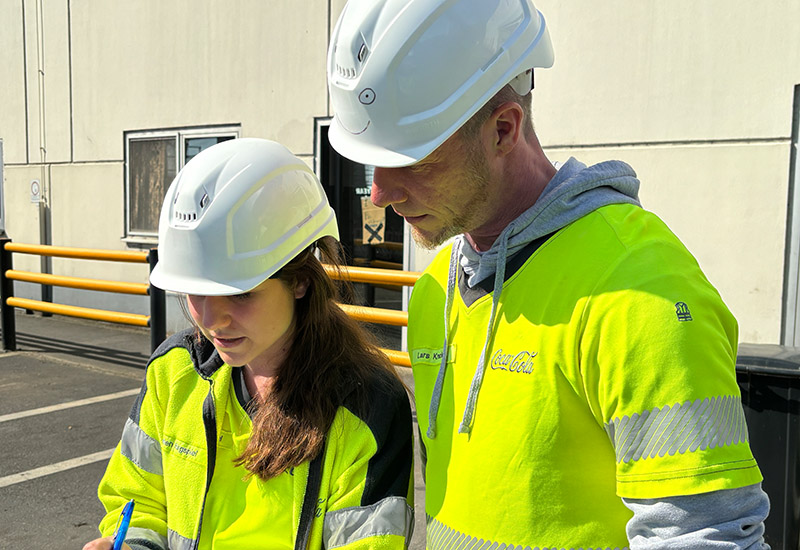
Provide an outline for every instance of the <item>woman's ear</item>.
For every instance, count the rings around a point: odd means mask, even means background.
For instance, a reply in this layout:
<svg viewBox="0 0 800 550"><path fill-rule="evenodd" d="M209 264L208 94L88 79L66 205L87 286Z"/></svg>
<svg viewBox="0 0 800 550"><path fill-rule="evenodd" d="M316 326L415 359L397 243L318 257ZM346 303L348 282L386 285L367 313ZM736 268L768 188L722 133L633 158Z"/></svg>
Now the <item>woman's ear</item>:
<svg viewBox="0 0 800 550"><path fill-rule="evenodd" d="M307 278L302 280L298 280L297 284L295 285L294 292L295 299L300 299L304 297L306 293L310 283L310 282Z"/></svg>

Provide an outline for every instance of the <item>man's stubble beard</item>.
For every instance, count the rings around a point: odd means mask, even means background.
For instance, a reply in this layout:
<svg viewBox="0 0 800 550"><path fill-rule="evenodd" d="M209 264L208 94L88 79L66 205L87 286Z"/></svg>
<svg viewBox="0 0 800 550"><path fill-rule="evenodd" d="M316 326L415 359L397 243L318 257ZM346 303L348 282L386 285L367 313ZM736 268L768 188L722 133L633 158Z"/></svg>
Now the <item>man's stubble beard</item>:
<svg viewBox="0 0 800 550"><path fill-rule="evenodd" d="M468 160L464 176L464 185L469 185L473 191L468 201L463 207L460 214L443 227L434 235L424 235L415 226L411 226L412 236L417 244L429 250L436 248L449 239L457 235L470 232L480 226L485 221L481 218L486 215L484 211L488 201L489 179L489 171L484 157L479 151L468 148L467 156Z"/></svg>

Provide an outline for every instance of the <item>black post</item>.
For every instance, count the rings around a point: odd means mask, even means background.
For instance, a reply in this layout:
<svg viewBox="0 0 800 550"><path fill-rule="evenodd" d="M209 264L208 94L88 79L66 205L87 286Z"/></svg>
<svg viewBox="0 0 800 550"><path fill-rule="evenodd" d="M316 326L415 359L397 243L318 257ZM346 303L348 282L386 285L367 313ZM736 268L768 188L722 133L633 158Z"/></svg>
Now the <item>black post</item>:
<svg viewBox="0 0 800 550"><path fill-rule="evenodd" d="M47 200L39 201L40 231L40 243L44 245L52 245L49 202ZM53 303L53 285L41 284L41 301L49 303ZM48 274L52 274L52 257L43 254L40 258L40 268L42 273ZM47 312L41 312L42 317L51 317L53 313Z"/></svg>
<svg viewBox="0 0 800 550"><path fill-rule="evenodd" d="M6 278L6 271L13 269L12 252L6 250L6 244L12 241L10 238L4 237L0 239L0 304L2 320L2 338L4 351L16 351L15 307L7 305L8 298L13 297L13 280Z"/></svg>
<svg viewBox="0 0 800 550"><path fill-rule="evenodd" d="M166 339L166 299L164 291L150 284L149 286L150 306L150 323L151 345L151 351L155 351L158 346ZM148 254L148 259L151 273L157 263L158 259L158 253L156 248L151 248Z"/></svg>

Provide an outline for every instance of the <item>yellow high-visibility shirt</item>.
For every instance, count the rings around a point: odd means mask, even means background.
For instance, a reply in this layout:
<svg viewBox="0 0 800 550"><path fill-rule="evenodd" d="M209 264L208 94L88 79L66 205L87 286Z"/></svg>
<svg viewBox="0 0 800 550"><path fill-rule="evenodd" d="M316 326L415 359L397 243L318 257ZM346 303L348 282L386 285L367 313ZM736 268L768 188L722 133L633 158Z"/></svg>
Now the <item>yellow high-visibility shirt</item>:
<svg viewBox="0 0 800 550"><path fill-rule="evenodd" d="M460 271L449 316L448 357L433 440L426 435L433 391L442 355L450 246L439 254L414 287L409 306L409 347L414 373L418 419L426 454L426 502L428 549L493 547L494 543L511 548L626 548L625 525L632 515L619 498L654 498L696 494L758 483L762 478L751 452L735 374L737 323L692 256L659 218L635 205L604 206L558 231L506 277L498 304L485 371L470 433L458 433L469 390L485 343L492 302L492 291L465 290Z"/></svg>

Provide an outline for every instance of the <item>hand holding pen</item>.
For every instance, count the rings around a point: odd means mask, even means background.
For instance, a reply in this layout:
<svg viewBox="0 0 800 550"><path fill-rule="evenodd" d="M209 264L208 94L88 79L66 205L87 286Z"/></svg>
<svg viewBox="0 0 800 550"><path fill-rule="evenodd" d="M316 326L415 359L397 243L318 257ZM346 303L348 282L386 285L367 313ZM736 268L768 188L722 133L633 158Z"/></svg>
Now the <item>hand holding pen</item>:
<svg viewBox="0 0 800 550"><path fill-rule="evenodd" d="M132 499L125 505L118 521L116 529L113 536L94 540L86 544L82 550L130 550L130 547L124 543L130 523L134 506L134 500Z"/></svg>
<svg viewBox="0 0 800 550"><path fill-rule="evenodd" d="M122 550L124 541L129 527L134 505L134 501L132 498L124 507L117 526L114 536L113 550Z"/></svg>

